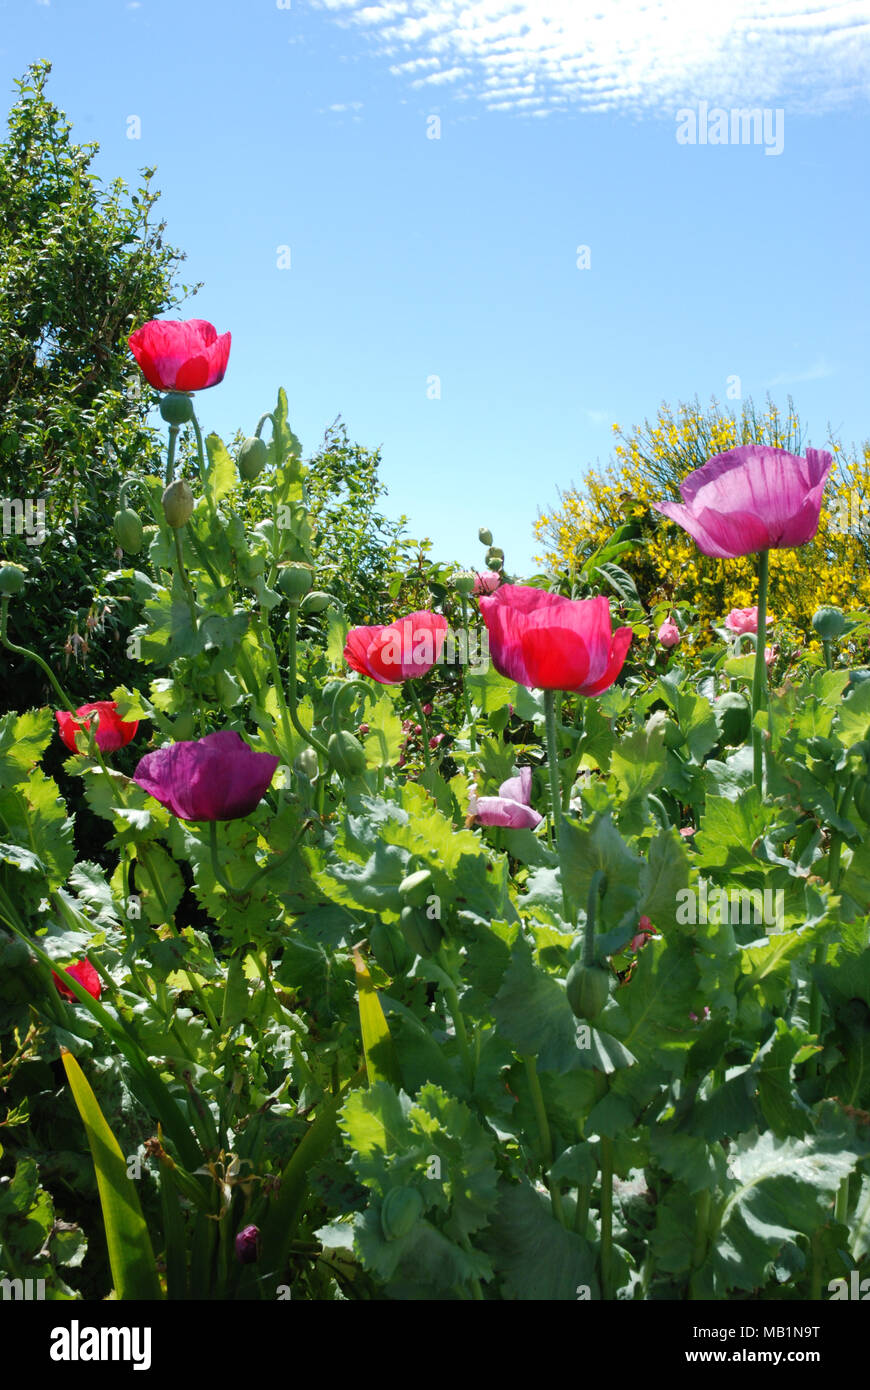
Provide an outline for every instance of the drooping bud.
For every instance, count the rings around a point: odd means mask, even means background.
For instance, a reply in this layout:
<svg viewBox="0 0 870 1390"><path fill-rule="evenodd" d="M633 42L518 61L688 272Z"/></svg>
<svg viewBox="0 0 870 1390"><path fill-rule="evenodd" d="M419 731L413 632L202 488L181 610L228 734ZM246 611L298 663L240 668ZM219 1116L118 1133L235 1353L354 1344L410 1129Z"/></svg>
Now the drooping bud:
<svg viewBox="0 0 870 1390"><path fill-rule="evenodd" d="M313 590L306 594L300 605L300 614L305 615L316 614L325 610L333 600L333 596L325 592Z"/></svg>
<svg viewBox="0 0 870 1390"><path fill-rule="evenodd" d="M314 749L306 746L297 756L294 762L294 767L297 772L305 777L312 783L317 776L319 769L317 755Z"/></svg>
<svg viewBox="0 0 870 1390"><path fill-rule="evenodd" d="M414 956L401 930L395 924L387 924L379 920L372 927L369 937L369 942L373 956L379 965L392 977L404 975L413 963Z"/></svg>
<svg viewBox="0 0 870 1390"><path fill-rule="evenodd" d="M120 547L125 551L132 554L137 554L142 548L144 541L144 530L142 522L138 514L130 508L123 508L115 513L113 524L113 533Z"/></svg>
<svg viewBox="0 0 870 1390"><path fill-rule="evenodd" d="M169 485L163 494L162 500L164 512L168 525L174 530L178 530L190 520L194 509L194 496L188 483L182 479L178 479Z"/></svg>
<svg viewBox="0 0 870 1390"><path fill-rule="evenodd" d="M578 961L571 967L566 982L566 991L569 1003L576 1017L590 1021L596 1019L603 1009L609 998L610 972L599 966L588 966Z"/></svg>
<svg viewBox="0 0 870 1390"><path fill-rule="evenodd" d="M190 396L183 393L172 392L162 397L159 407L160 413L164 421L169 425L179 427L189 422L193 417L193 405Z"/></svg>
<svg viewBox="0 0 870 1390"><path fill-rule="evenodd" d="M257 478L267 463L268 451L266 443L260 438L255 435L246 439L241 446L237 460L240 476L245 480L251 482Z"/></svg>
<svg viewBox="0 0 870 1390"><path fill-rule="evenodd" d="M431 892L432 878L431 872L427 869L423 869L409 875L403 879L399 886L399 893L405 903L414 908L421 908L425 906L427 899Z"/></svg>
<svg viewBox="0 0 870 1390"><path fill-rule="evenodd" d="M348 731L342 730L329 736L327 749L331 762L342 777L358 777L366 770L366 755L362 744Z"/></svg>

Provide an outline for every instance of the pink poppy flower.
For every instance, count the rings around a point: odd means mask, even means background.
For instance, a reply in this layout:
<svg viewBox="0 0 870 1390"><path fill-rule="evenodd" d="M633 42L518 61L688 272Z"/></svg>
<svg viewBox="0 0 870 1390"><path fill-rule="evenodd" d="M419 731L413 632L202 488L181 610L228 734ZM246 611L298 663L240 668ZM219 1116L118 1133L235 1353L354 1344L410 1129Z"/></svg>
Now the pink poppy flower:
<svg viewBox="0 0 870 1390"><path fill-rule="evenodd" d="M100 999L102 984L98 971L84 958L65 968L64 973L73 977L89 995L96 999ZM75 1001L77 997L57 973L53 971L52 976L54 982L61 995Z"/></svg>
<svg viewBox="0 0 870 1390"><path fill-rule="evenodd" d="M781 449L759 444L738 447L715 457L693 472L679 485L683 503L665 502L652 504L656 510L675 521L692 536L702 553L721 558L732 558L773 548L789 548L805 544L816 534L825 483L832 463L831 453L809 448L805 459Z"/></svg>
<svg viewBox="0 0 870 1390"><path fill-rule="evenodd" d="M583 600L572 600L528 586L503 584L491 596L479 598L479 607L487 627L493 664L500 674L530 688L559 689L588 696L600 694L612 685L621 671L633 632L628 626L612 631L609 604L604 596Z"/></svg>
<svg viewBox="0 0 870 1390"><path fill-rule="evenodd" d="M383 684L398 684L408 679L425 675L437 662L441 654L448 627L447 618L426 610L412 613L390 625L361 626L350 629L344 651L344 658L354 670Z"/></svg>
<svg viewBox="0 0 870 1390"><path fill-rule="evenodd" d="M681 633L674 620L671 614L660 626L657 633L657 639L665 648L672 648L678 644L681 640Z"/></svg>
<svg viewBox="0 0 870 1390"><path fill-rule="evenodd" d="M740 609L731 609L725 620L725 627L734 634L757 633L758 621L758 610L757 606ZM765 623L769 624L774 621L773 615L768 614Z"/></svg>
<svg viewBox="0 0 870 1390"><path fill-rule="evenodd" d="M90 714L98 714L96 742L101 752L112 752L128 744L136 734L139 721L124 721L117 715L117 704L113 701L96 701L78 708L75 717L67 711L55 711L62 741L71 752L77 752L75 737L76 733L88 730L92 721L85 717Z"/></svg>
<svg viewBox="0 0 870 1390"><path fill-rule="evenodd" d="M190 392L212 387L222 381L226 371L231 343L231 333L219 335L211 323L197 318L188 321L152 320L137 329L129 338L129 346L141 370L151 386L162 391Z"/></svg>
<svg viewBox="0 0 870 1390"><path fill-rule="evenodd" d="M255 752L235 731L219 731L194 741L178 742L145 755L135 769L133 780L180 819L192 822L222 821L246 817L256 808L270 783L280 760L276 755Z"/></svg>
<svg viewBox="0 0 870 1390"><path fill-rule="evenodd" d="M475 595L489 594L499 587L502 580L501 572L491 571L475 574L474 590L473 591Z"/></svg>
<svg viewBox="0 0 870 1390"><path fill-rule="evenodd" d="M533 829L542 821L542 816L531 807L532 770L530 766L523 766L518 776L509 779L502 783L497 797L488 796L478 799L475 793L471 793L469 804L469 815L474 817L483 825Z"/></svg>

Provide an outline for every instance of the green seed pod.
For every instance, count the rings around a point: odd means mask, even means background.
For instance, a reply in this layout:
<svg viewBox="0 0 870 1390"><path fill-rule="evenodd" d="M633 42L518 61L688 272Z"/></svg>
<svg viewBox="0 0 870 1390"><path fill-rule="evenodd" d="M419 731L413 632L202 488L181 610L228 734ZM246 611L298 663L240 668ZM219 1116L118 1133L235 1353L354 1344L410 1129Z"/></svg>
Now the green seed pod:
<svg viewBox="0 0 870 1390"><path fill-rule="evenodd" d="M749 736L751 727L751 709L745 697L739 691L727 691L716 700L714 712L721 741L728 746L735 746L743 744Z"/></svg>
<svg viewBox="0 0 870 1390"><path fill-rule="evenodd" d="M378 964L392 977L404 975L413 963L414 955L402 932L398 927L377 921L369 934L369 944L373 955Z"/></svg>
<svg viewBox="0 0 870 1390"><path fill-rule="evenodd" d="M251 482L255 480L266 466L268 455L268 449L266 444L260 437L254 436L246 439L240 447L237 462L240 475L244 480Z"/></svg>
<svg viewBox="0 0 870 1390"><path fill-rule="evenodd" d="M130 508L125 508L116 512L113 521L113 529L114 535L120 547L125 551L132 554L137 554L142 548L144 541L144 531L143 524L138 514Z"/></svg>
<svg viewBox="0 0 870 1390"><path fill-rule="evenodd" d="M474 591L475 575L470 572L458 572L452 576L452 584L456 591L465 595L469 595Z"/></svg>
<svg viewBox="0 0 870 1390"><path fill-rule="evenodd" d="M426 957L433 955L440 948L442 937L441 925L420 909L407 906L402 909L400 917L401 929L410 948L415 954Z"/></svg>
<svg viewBox="0 0 870 1390"><path fill-rule="evenodd" d="M294 767L297 772L307 778L310 782L314 781L318 774L319 768L317 754L313 748L307 746L297 756L294 762Z"/></svg>
<svg viewBox="0 0 870 1390"><path fill-rule="evenodd" d="M172 392L166 395L161 399L159 407L162 418L169 425L179 427L189 422L193 417L193 405L190 396L183 393Z"/></svg>
<svg viewBox="0 0 870 1390"><path fill-rule="evenodd" d="M277 588L291 604L297 604L312 589L313 578L310 566L299 562L292 562L281 567L277 580Z"/></svg>
<svg viewBox="0 0 870 1390"><path fill-rule="evenodd" d="M11 562L0 565L0 597L7 597L19 594L23 591L26 571L20 566Z"/></svg>
<svg viewBox="0 0 870 1390"><path fill-rule="evenodd" d="M164 512L168 525L174 530L178 530L190 520L194 509L194 498L191 488L185 480L179 479L169 485L163 494L162 500Z"/></svg>
<svg viewBox="0 0 870 1390"><path fill-rule="evenodd" d="M839 638L845 630L847 621L841 609L833 606L822 606L817 609L812 618L812 625L817 634L824 640L833 640Z"/></svg>
<svg viewBox="0 0 870 1390"><path fill-rule="evenodd" d="M386 1194L381 1207L381 1223L385 1240L392 1241L398 1239L410 1233L423 1211L424 1205L422 1197L417 1189L410 1187L393 1188Z"/></svg>
<svg viewBox="0 0 870 1390"><path fill-rule="evenodd" d="M358 777L366 770L366 755L362 744L348 731L340 731L329 736L327 750L332 764L342 777Z"/></svg>
<svg viewBox="0 0 870 1390"><path fill-rule="evenodd" d="M609 998L610 972L598 966L587 966L578 960L570 969L566 983L566 991L569 1003L576 1017L592 1022L601 1013Z"/></svg>
<svg viewBox="0 0 870 1390"><path fill-rule="evenodd" d="M333 595L320 591L311 591L305 595L300 605L300 613L306 616L324 611L333 600Z"/></svg>
<svg viewBox="0 0 870 1390"><path fill-rule="evenodd" d="M487 563L490 570L497 573L502 571L504 564L504 559L503 555L500 554L496 555L487 555Z"/></svg>
<svg viewBox="0 0 870 1390"><path fill-rule="evenodd" d="M488 528L482 527L479 530L479 540L484 546L491 547L493 539L491 531Z"/></svg>
<svg viewBox="0 0 870 1390"><path fill-rule="evenodd" d="M413 908L424 908L431 891L432 879L431 872L427 869L423 869L407 876L399 885L399 892L405 904Z"/></svg>

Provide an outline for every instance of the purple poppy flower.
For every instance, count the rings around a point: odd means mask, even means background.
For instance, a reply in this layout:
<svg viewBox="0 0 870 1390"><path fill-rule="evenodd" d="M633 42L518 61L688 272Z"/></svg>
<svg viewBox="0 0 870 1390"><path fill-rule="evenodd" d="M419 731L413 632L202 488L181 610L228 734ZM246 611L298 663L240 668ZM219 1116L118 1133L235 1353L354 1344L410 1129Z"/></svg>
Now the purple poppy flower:
<svg viewBox="0 0 870 1390"><path fill-rule="evenodd" d="M193 822L207 822L237 819L249 815L259 803L271 781L280 760L277 756L256 752L234 731L218 731L195 741L179 742L149 753L141 759L135 770L133 780L180 819Z"/></svg>
<svg viewBox="0 0 870 1390"><path fill-rule="evenodd" d="M506 780L500 787L498 796L478 798L472 792L468 812L483 825L534 829L541 821L543 817L530 806L532 777L531 766L523 766L518 776Z"/></svg>
<svg viewBox="0 0 870 1390"><path fill-rule="evenodd" d="M817 532L824 486L832 463L830 452L808 448L805 459L778 448L758 444L738 447L713 458L692 473L679 485L683 503L665 502L653 504L654 508L673 520L691 535L703 554L723 558L733 558L773 548L789 548L806 544Z"/></svg>
<svg viewBox="0 0 870 1390"><path fill-rule="evenodd" d="M257 1260L259 1253L259 1245L260 1231L256 1225L249 1225L237 1234L235 1238L235 1254L240 1263L245 1264L253 1263Z"/></svg>

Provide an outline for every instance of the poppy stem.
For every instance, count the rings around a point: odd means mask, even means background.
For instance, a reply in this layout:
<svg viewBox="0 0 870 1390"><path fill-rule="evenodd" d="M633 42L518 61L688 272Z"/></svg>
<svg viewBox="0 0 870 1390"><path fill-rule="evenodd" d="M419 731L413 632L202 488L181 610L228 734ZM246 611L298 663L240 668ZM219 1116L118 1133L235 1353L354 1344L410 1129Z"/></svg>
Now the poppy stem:
<svg viewBox="0 0 870 1390"><path fill-rule="evenodd" d="M537 1059L534 1053L523 1058L532 1101L535 1112L541 1148L543 1157L542 1172L546 1178L550 1192L553 1215L563 1225L567 1227L561 1193L558 1184L549 1178L549 1171L553 1162L553 1151L552 1136L536 1065Z"/></svg>
<svg viewBox="0 0 870 1390"><path fill-rule="evenodd" d="M15 653L33 661L40 667L48 678L66 710L75 715L76 709L60 685L54 674L42 658L28 649L19 646L10 641L7 634L7 628L9 597L4 595L0 601L0 644Z"/></svg>
<svg viewBox="0 0 870 1390"><path fill-rule="evenodd" d="M555 837L557 852L561 858L561 795L558 756L559 750L556 723L555 696L557 692L547 688L544 692L544 702L547 754L551 796L550 795L552 825Z"/></svg>
<svg viewBox="0 0 870 1390"><path fill-rule="evenodd" d="M476 752L476 737L471 710L470 700L465 678L464 670L462 676L462 688L466 717L469 729L470 750ZM465 593L461 593L460 598L463 628L465 636L465 651L467 657L469 635L467 611L467 599Z"/></svg>
<svg viewBox="0 0 870 1390"><path fill-rule="evenodd" d="M298 615L298 606L292 605L289 612L288 635L288 679L287 704L290 717L293 726L306 742L331 763L330 755L326 746L302 724L298 714L297 677L297 637L296 626Z"/></svg>
<svg viewBox="0 0 870 1390"><path fill-rule="evenodd" d="M757 713L766 706L767 674L765 655L765 647L769 570L769 550L759 551L759 568L757 622L755 663L752 690L752 710L753 722L752 733L754 780L758 793L763 796L764 782L763 759L763 747L764 731L755 724Z"/></svg>
<svg viewBox="0 0 870 1390"><path fill-rule="evenodd" d="M418 695L412 679L406 683L420 723L424 762L426 769L430 768L431 762L429 747L429 734L427 721Z"/></svg>
<svg viewBox="0 0 870 1390"><path fill-rule="evenodd" d="M165 479L165 486L168 487L173 480L177 439L180 427L177 425L169 425L169 433Z"/></svg>

